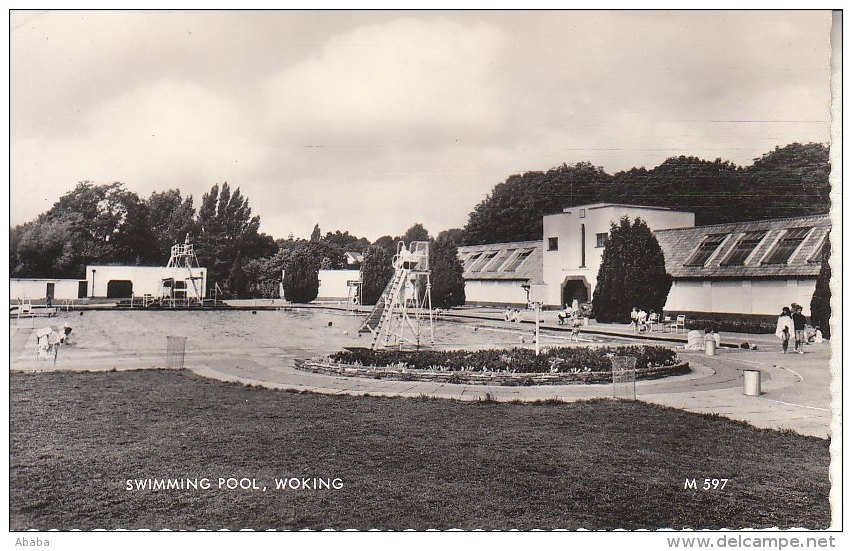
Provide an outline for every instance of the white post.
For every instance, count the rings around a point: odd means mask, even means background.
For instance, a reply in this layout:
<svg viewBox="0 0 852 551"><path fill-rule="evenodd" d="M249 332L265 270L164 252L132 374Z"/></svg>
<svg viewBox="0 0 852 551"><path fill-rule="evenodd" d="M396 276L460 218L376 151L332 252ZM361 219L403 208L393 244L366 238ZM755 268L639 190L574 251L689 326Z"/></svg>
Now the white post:
<svg viewBox="0 0 852 551"><path fill-rule="evenodd" d="M541 303L537 301L535 303L535 315L536 313L535 322L535 355L538 356L540 351L540 334L539 330L540 316L540 309Z"/></svg>

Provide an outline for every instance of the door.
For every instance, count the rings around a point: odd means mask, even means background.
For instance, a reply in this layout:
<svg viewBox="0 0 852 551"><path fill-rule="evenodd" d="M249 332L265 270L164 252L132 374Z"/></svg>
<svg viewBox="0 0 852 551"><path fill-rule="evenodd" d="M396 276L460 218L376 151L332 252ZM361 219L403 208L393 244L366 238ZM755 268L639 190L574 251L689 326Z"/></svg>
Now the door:
<svg viewBox="0 0 852 551"><path fill-rule="evenodd" d="M132 298L132 281L128 280L109 280L107 287L107 298Z"/></svg>
<svg viewBox="0 0 852 551"><path fill-rule="evenodd" d="M55 283L47 283L46 286L46 298L49 303L53 303L52 302L55 296Z"/></svg>

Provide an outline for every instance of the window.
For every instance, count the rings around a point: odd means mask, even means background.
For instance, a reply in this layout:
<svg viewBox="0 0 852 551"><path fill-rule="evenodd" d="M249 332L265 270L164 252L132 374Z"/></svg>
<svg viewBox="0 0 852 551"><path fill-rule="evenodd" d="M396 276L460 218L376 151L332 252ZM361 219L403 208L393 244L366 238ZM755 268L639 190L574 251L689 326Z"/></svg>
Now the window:
<svg viewBox="0 0 852 551"><path fill-rule="evenodd" d="M471 271L479 271L490 261L497 255L497 251L493 252L490 252L483 254L479 261L475 262L470 268Z"/></svg>
<svg viewBox="0 0 852 551"><path fill-rule="evenodd" d="M762 264L786 264L792 255L799 247L812 228L807 227L803 228L794 228L788 229L767 257L763 260Z"/></svg>
<svg viewBox="0 0 852 551"><path fill-rule="evenodd" d="M729 234L707 234L697 248L684 264L686 266L700 267L704 266L711 256L716 252L727 236Z"/></svg>
<svg viewBox="0 0 852 551"><path fill-rule="evenodd" d="M558 250L558 237L549 237L548 240L548 251L554 251Z"/></svg>
<svg viewBox="0 0 852 551"><path fill-rule="evenodd" d="M579 217L581 218L585 218L586 214L586 210L584 209L579 209Z"/></svg>
<svg viewBox="0 0 852 551"><path fill-rule="evenodd" d="M827 233L822 239L819 247L816 248L812 255L808 258L807 263L822 263L823 255L826 249L830 247L829 239Z"/></svg>
<svg viewBox="0 0 852 551"><path fill-rule="evenodd" d="M480 257L482 253L472 253L465 259L464 266L463 265L464 270L468 270L473 263Z"/></svg>
<svg viewBox="0 0 852 551"><path fill-rule="evenodd" d="M744 234L735 245L733 249L721 264L723 266L742 266L753 251L766 235L767 231L749 231Z"/></svg>
<svg viewBox="0 0 852 551"><path fill-rule="evenodd" d="M515 249L511 249L499 254L487 267L484 271L493 272L497 272L502 264L503 264L508 257L514 253Z"/></svg>
<svg viewBox="0 0 852 551"><path fill-rule="evenodd" d="M597 233L596 236L596 248L601 248L605 247L605 246L608 241L608 233Z"/></svg>
<svg viewBox="0 0 852 551"><path fill-rule="evenodd" d="M533 250L522 250L511 260L508 263L504 269L504 271L508 272L512 272L516 271L518 267L520 267L527 258L532 254Z"/></svg>

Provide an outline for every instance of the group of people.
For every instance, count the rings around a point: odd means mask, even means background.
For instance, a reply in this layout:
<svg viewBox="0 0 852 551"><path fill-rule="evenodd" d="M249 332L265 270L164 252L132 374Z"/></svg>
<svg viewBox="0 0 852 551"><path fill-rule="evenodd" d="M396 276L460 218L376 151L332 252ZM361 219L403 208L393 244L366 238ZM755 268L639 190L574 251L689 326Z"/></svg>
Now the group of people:
<svg viewBox="0 0 852 551"><path fill-rule="evenodd" d="M584 322L583 319L583 313L579 306L578 300L575 298L571 305L565 304L565 309L557 315L557 322L561 325L567 323L570 325L571 329L570 341L579 341L580 329Z"/></svg>
<svg viewBox="0 0 852 551"><path fill-rule="evenodd" d="M634 307L630 314L631 320L629 327L635 331L641 332L641 331L646 330L650 331L653 323L657 323L660 317L652 311L650 314L640 307Z"/></svg>
<svg viewBox="0 0 852 551"><path fill-rule="evenodd" d="M504 313L504 321L519 322L523 319L522 318L521 309L507 307Z"/></svg>
<svg viewBox="0 0 852 551"><path fill-rule="evenodd" d="M783 307L777 322L775 335L781 340L783 354L788 352L789 341L792 336L794 340L794 349L793 353L804 354L804 345L811 342L820 343L824 340L820 326L814 327L808 325L806 317L802 313L803 309L801 305L794 303L789 307Z"/></svg>

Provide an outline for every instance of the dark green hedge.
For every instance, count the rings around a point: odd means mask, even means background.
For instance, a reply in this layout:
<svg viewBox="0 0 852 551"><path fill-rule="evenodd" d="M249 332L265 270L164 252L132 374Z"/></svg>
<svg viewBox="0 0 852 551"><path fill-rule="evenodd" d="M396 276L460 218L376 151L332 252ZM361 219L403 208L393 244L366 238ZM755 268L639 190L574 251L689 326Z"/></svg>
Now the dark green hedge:
<svg viewBox="0 0 852 551"><path fill-rule="evenodd" d="M537 356L532 349L516 348L509 350L454 351L438 351L434 350L408 351L358 349L338 352L329 356L330 360L343 364L384 367L389 366L402 366L413 369L431 369L449 371L503 371L523 373L576 372L580 371L607 372L611 370L610 354L637 357L637 369L674 365L680 361L675 351L661 346L641 346L636 347L564 348L551 348Z"/></svg>
<svg viewBox="0 0 852 551"><path fill-rule="evenodd" d="M708 316L707 318L695 319L687 317L686 326L687 330L698 329L696 330L714 329L722 333L726 332L756 334L773 334L776 328L776 321L745 319L738 320L732 319L722 319Z"/></svg>

